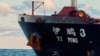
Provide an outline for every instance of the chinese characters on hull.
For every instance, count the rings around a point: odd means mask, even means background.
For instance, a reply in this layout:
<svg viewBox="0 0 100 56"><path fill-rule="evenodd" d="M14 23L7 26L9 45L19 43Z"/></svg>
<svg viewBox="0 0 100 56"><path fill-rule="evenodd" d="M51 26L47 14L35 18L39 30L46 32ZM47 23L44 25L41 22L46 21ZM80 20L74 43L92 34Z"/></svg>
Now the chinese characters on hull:
<svg viewBox="0 0 100 56"><path fill-rule="evenodd" d="M72 27L64 29L66 30L66 34L67 38L66 36L68 43L77 43L78 45L79 41L77 37L77 33L81 34L80 35L80 37L84 38L82 37L86 37L86 33L84 28L77 29L79 30L79 32L75 32L75 29ZM56 27L52 26L54 27L52 28L55 35L58 41L59 42L63 42L63 37L60 35L58 34L60 33L62 29L60 27ZM70 37L71 36L73 37Z"/></svg>

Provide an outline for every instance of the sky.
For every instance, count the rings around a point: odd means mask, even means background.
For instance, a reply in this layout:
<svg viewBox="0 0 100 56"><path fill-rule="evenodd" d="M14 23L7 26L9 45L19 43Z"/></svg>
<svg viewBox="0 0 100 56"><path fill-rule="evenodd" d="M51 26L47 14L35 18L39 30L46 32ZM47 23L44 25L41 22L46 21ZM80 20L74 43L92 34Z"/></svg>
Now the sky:
<svg viewBox="0 0 100 56"><path fill-rule="evenodd" d="M21 14L25 13L27 14L31 14L31 1L33 0L0 0L0 48L7 49L30 49L32 48L26 45L28 41L27 40L23 32L18 23L18 17L19 19L18 15ZM100 3L99 5L100 0L77 0L77 7L79 10L83 10L87 13L92 17L100 18L100 5L99 7ZM50 15L54 13L54 11L57 11L58 14L59 12L60 11L62 7L66 6L70 6L70 0L34 0L37 1L43 1L45 2L44 6L46 13L46 15ZM39 8L39 9L35 11L35 14L43 14L43 7ZM36 6L39 4L35 4Z"/></svg>

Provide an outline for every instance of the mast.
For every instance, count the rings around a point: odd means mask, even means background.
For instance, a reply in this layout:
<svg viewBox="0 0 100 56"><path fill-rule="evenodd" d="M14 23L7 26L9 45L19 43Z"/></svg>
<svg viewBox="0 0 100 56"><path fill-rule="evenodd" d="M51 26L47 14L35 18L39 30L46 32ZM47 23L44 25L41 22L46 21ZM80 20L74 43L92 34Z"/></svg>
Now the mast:
<svg viewBox="0 0 100 56"><path fill-rule="evenodd" d="M77 0L71 0L71 6L73 7L77 7Z"/></svg>
<svg viewBox="0 0 100 56"><path fill-rule="evenodd" d="M32 17L34 14L34 1L32 1Z"/></svg>
<svg viewBox="0 0 100 56"><path fill-rule="evenodd" d="M39 7L43 5L44 7L44 2L32 1L32 16L34 16L34 11L38 9ZM34 7L34 3L40 3L38 6ZM44 12L45 14L45 11Z"/></svg>

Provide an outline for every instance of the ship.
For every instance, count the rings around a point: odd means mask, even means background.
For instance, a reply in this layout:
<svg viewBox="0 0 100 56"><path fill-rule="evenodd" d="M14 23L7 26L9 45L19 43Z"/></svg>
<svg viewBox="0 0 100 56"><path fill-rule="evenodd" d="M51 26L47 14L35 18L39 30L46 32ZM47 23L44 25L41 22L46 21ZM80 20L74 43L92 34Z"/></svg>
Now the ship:
<svg viewBox="0 0 100 56"><path fill-rule="evenodd" d="M27 45L31 47L34 51L36 55L37 56L100 56L100 26L99 22L100 24L100 19L91 17L86 12L82 10L78 10L76 4L77 4L76 0L71 0L71 6L64 6L59 13L55 12L49 16L47 15L35 15L34 12L35 8L34 7L34 3L37 1L32 1L32 15L22 14L19 15L19 20L18 22L22 29L28 41ZM41 3L37 8L41 6L45 2L41 2Z"/></svg>

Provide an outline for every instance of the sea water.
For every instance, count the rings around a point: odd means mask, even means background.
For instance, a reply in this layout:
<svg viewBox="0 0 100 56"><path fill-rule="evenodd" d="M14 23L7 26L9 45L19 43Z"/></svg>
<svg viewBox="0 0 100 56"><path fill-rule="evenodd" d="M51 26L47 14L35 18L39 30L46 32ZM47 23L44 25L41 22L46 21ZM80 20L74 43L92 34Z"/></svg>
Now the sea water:
<svg viewBox="0 0 100 56"><path fill-rule="evenodd" d="M33 50L31 49L0 49L0 56L36 56Z"/></svg>

